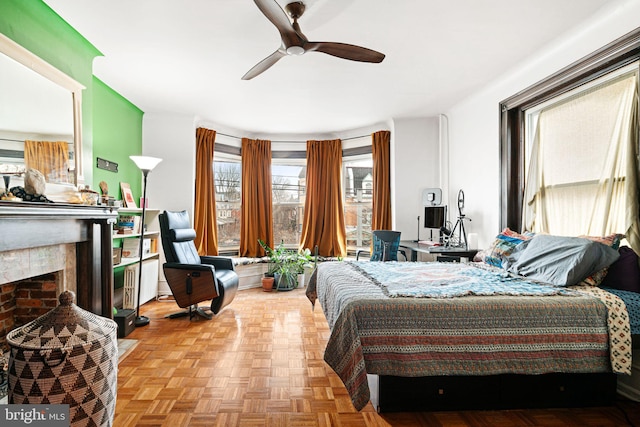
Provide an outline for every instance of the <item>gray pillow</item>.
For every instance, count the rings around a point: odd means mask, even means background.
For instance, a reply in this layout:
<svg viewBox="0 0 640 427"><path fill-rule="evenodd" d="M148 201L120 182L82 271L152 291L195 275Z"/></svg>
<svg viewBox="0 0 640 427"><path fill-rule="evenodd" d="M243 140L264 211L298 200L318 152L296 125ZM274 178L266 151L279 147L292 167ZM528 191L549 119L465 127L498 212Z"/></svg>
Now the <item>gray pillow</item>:
<svg viewBox="0 0 640 427"><path fill-rule="evenodd" d="M532 280L548 283L557 286L567 286L574 285L590 275L610 265L618 259L619 252L604 244L583 238L546 235L537 235L531 239L520 244L506 260L503 266L506 270Z"/></svg>

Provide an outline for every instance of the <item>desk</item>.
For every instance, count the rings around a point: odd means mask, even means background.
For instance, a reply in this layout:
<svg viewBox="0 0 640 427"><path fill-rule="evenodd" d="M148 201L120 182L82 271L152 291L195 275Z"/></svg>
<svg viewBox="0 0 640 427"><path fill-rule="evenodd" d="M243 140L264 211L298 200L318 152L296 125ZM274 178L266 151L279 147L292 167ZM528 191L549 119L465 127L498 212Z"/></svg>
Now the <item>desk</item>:
<svg viewBox="0 0 640 427"><path fill-rule="evenodd" d="M399 245L400 247L411 251L411 261L417 261L417 256L419 252L437 255L437 261L460 261L460 258L467 258L471 261L478 251L478 249L452 248L448 248L441 246L436 246L410 241L401 241Z"/></svg>

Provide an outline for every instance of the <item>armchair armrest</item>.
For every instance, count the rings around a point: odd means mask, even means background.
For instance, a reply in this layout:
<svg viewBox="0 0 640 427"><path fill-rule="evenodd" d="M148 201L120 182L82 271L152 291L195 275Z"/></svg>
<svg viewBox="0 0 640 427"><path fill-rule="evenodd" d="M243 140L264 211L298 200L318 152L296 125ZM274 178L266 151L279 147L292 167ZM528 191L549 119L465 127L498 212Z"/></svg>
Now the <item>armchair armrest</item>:
<svg viewBox="0 0 640 427"><path fill-rule="evenodd" d="M232 258L228 257L216 256L201 256L200 258L202 263L208 265L212 265L217 269L224 270L228 270L235 271L235 269Z"/></svg>
<svg viewBox="0 0 640 427"><path fill-rule="evenodd" d="M201 271L213 271L215 274L215 266L207 264L192 264L172 263L168 262L163 264L163 268L166 269L188 270Z"/></svg>

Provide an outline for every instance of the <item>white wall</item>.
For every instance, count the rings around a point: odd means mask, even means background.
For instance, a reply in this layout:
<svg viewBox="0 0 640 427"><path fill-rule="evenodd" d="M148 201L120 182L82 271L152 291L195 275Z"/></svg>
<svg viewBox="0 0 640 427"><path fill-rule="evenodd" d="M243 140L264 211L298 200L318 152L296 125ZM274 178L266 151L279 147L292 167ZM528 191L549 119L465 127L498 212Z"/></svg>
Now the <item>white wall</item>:
<svg viewBox="0 0 640 427"><path fill-rule="evenodd" d="M149 208L164 210L188 210L193 216L195 167L195 136L194 117L174 114L146 113L143 118L142 154L164 159L148 176L147 194L149 201Z"/></svg>
<svg viewBox="0 0 640 427"><path fill-rule="evenodd" d="M597 16L570 31L523 63L519 64L479 92L471 95L445 113L449 118L449 163L445 167L450 178L449 199L454 200L459 189L463 189L466 197L466 215L473 220L465 224L466 231L479 233L479 247L486 247L499 231L500 188L499 153L499 102L522 90L640 26L640 0L614 1Z"/></svg>
<svg viewBox="0 0 640 427"><path fill-rule="evenodd" d="M399 118L393 120L393 126L391 130L391 164L393 229L402 232L402 240L415 240L418 236L418 224L417 217L420 216L423 224L422 190L428 188L440 188L439 143L439 127L437 118ZM420 240L428 237L427 230L420 225Z"/></svg>

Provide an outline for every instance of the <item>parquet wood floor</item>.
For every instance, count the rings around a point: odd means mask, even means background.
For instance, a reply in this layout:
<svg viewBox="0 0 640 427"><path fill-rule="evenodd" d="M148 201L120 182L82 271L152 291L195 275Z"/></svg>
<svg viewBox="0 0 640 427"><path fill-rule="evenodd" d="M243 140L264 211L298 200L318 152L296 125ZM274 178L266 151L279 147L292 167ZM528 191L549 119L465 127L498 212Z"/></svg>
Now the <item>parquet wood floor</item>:
<svg viewBox="0 0 640 427"><path fill-rule="evenodd" d="M143 426L248 426L460 426L611 426L640 425L640 404L622 399L613 407L574 409L402 413L377 414L370 403L362 412L355 411L339 378L323 361L323 352L330 332L320 306L313 310L302 289L285 292L264 292L259 288L239 292L234 301L212 320L165 319L164 315L180 310L174 303L156 301L143 305L140 313L151 318L150 325L134 330L127 338L139 340L138 344L119 365L118 390L114 427Z"/></svg>

